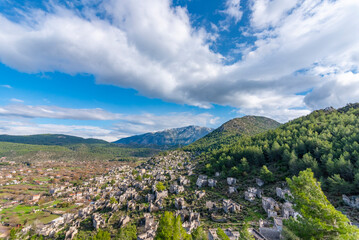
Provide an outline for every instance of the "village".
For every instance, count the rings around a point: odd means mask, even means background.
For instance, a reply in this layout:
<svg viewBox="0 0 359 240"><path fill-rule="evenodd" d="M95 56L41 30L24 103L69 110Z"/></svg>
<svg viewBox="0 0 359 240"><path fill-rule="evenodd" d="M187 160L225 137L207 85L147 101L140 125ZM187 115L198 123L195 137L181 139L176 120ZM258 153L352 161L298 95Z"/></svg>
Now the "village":
<svg viewBox="0 0 359 240"><path fill-rule="evenodd" d="M108 170L104 173L96 176L96 172L92 172L82 177L83 180L71 184L67 181L51 182L45 192L34 194L27 200L23 199L2 203L2 209L3 213L14 204L20 204L34 206L28 215L44 212L48 221L28 221L14 226L21 229L18 233L19 239L34 234L40 235L50 238L55 238L61 234L67 239L73 239L79 231L84 230L84 222L90 222L90 230L105 229L110 232L132 223L138 226L137 235L137 240L152 240L155 236L161 214L165 211L171 211L181 216L184 229L189 233L201 225L206 230L209 239L219 239L216 230L220 226L231 240L239 239L239 231L247 220L250 225L249 232L257 239L280 239L284 219L298 216L290 200L291 195L289 190L283 186L279 186L274 189L266 187L266 183L258 178L252 180L252 186L244 188L242 184L235 178L222 178L218 172L211 178L198 172L193 156L189 153L181 151L170 151L152 158L134 168L126 164L104 165L95 169ZM10 164L2 168L2 176L15 175L14 171L24 173L23 177L25 180L31 168L19 168L7 174ZM14 227L8 219L2 217L1 221L4 226ZM55 178L50 171L41 172L41 176L47 176L50 180ZM2 181L2 187L6 186L12 178L7 181ZM347 198L348 203L355 204L355 200ZM44 199L52 199L52 202L42 201ZM35 165L32 171L39 167Z"/></svg>

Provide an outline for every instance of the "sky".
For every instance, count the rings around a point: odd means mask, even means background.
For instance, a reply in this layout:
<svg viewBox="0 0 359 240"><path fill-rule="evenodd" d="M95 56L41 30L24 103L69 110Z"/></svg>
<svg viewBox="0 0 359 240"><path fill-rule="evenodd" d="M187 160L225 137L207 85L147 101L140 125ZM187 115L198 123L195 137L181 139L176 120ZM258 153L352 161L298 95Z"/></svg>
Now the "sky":
<svg viewBox="0 0 359 240"><path fill-rule="evenodd" d="M359 101L359 0L150 0L72 0L26 1L0 0L0 134L24 135L47 133L57 133L96 138L112 141L132 135L191 125L197 125L215 128L232 118L247 115L258 115L272 118L282 123L328 106L339 107Z"/></svg>

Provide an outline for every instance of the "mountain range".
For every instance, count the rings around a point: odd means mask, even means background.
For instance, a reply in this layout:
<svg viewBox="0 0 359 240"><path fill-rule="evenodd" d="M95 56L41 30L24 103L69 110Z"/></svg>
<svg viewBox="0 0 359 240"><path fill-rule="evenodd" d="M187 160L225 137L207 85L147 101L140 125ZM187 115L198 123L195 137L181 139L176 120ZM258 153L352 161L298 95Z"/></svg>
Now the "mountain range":
<svg viewBox="0 0 359 240"><path fill-rule="evenodd" d="M0 135L0 142L22 143L22 144L45 145L59 145L80 144L103 144L107 143L106 141L98 139L90 138L87 139L79 137L61 134L38 134L36 135L28 135L24 136L12 135Z"/></svg>
<svg viewBox="0 0 359 240"><path fill-rule="evenodd" d="M214 130L211 128L196 126L186 126L188 127L175 128L157 132L149 133L142 134L120 139L120 140L113 142L115 143L125 145L129 145L135 147L141 146L142 147L161 147L159 148L173 147L187 145L203 137Z"/></svg>

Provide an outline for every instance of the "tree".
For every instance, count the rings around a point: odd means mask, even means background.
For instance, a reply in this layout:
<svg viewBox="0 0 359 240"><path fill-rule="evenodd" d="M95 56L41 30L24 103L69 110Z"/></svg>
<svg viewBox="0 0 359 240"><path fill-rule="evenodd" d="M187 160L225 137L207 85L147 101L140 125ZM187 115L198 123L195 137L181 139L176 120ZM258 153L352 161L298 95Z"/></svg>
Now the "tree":
<svg viewBox="0 0 359 240"><path fill-rule="evenodd" d="M99 229L95 236L94 235L93 240L111 240L111 234L109 232L105 231L104 231L101 229Z"/></svg>
<svg viewBox="0 0 359 240"><path fill-rule="evenodd" d="M287 178L287 182L293 196L294 209L301 214L295 219L291 217L290 219L284 221L284 225L288 228L289 232L302 239L359 239L359 230L357 227L349 225L349 219L340 212L335 209L327 199L322 190L319 182L317 182L311 169L307 169L307 170L300 172L298 177L295 176L291 179Z"/></svg>
<svg viewBox="0 0 359 240"><path fill-rule="evenodd" d="M260 177L264 180L268 182L272 182L274 180L273 173L266 167L268 166L263 165L263 166L260 171Z"/></svg>
<svg viewBox="0 0 359 240"><path fill-rule="evenodd" d="M156 185L156 190L159 191L164 191L166 188L162 182L158 182Z"/></svg>
<svg viewBox="0 0 359 240"><path fill-rule="evenodd" d="M245 223L241 231L240 232L240 239L247 240L254 240L254 237L250 234L249 229L250 226L248 222L245 222Z"/></svg>
<svg viewBox="0 0 359 240"><path fill-rule="evenodd" d="M218 238L221 240L230 240L230 239L221 228L218 228L216 233L217 233Z"/></svg>
<svg viewBox="0 0 359 240"><path fill-rule="evenodd" d="M192 239L195 240L208 240L208 237L206 233L203 229L202 227L198 227L192 232L191 236L192 234Z"/></svg>
<svg viewBox="0 0 359 240"><path fill-rule="evenodd" d="M329 190L331 193L340 194L346 194L350 193L352 189L352 185L347 182L344 179L343 180L339 174L335 174L331 177L328 177L328 186Z"/></svg>
<svg viewBox="0 0 359 240"><path fill-rule="evenodd" d="M125 240L136 240L137 238L137 229L135 225L128 225L124 227L121 227L118 237L118 239Z"/></svg>
<svg viewBox="0 0 359 240"><path fill-rule="evenodd" d="M110 199L110 203L113 204L118 204L118 202L115 197L111 197Z"/></svg>
<svg viewBox="0 0 359 240"><path fill-rule="evenodd" d="M191 235L187 234L183 227L182 228L182 224L180 216L176 217L170 212L166 211L161 218L159 222L159 225L156 234L155 240L191 240Z"/></svg>

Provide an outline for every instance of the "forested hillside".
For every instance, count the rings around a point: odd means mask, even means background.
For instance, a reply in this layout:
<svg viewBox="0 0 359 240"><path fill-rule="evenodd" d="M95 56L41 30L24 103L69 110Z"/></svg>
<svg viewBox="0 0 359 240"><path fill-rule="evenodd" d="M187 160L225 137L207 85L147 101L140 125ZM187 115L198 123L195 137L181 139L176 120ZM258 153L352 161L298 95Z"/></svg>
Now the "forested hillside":
<svg viewBox="0 0 359 240"><path fill-rule="evenodd" d="M86 144L95 144L103 143L101 144L107 143L107 142L103 140L90 138L88 139L83 138L74 136L59 134L40 134L36 135L17 136L13 135L0 135L0 142L5 142L20 143L24 144L43 145L58 145L79 144L81 143Z"/></svg>
<svg viewBox="0 0 359 240"><path fill-rule="evenodd" d="M260 174L269 181L284 179L287 176L299 174L297 173L310 167L321 182L324 189L334 194L359 194L359 104L350 104L343 108L336 110L332 108L316 111L309 115L289 122L274 130L269 131L252 137L244 136L234 143L230 145L224 146L221 149L202 154L207 164L205 168L208 173L220 172L224 175L231 176L237 176L251 174ZM262 167L261 171L257 170Z"/></svg>
<svg viewBox="0 0 359 240"><path fill-rule="evenodd" d="M121 144L125 146L134 147L147 147L159 149L165 149L174 148L190 144L208 134L214 130L206 127L194 126L186 126L188 127L175 128L157 132L149 133L123 138L113 143Z"/></svg>
<svg viewBox="0 0 359 240"><path fill-rule="evenodd" d="M281 124L273 120L265 117L255 116L245 116L241 118L236 118L229 121L225 123L215 130L204 137L198 140L189 146L185 147L185 150L198 151L206 151L210 149L217 149L223 145L227 145L232 143L238 141L242 135L252 136L259 133L264 132L268 130L277 128Z"/></svg>
<svg viewBox="0 0 359 240"><path fill-rule="evenodd" d="M30 159L39 160L72 160L70 159L79 160L110 160L129 161L133 161L137 158L150 157L158 153L160 150L145 148L128 148L120 147L115 144L105 143L107 144L75 144L63 146L51 145L41 145L27 144L4 142L0 142L0 157L6 157L12 160L32 160Z"/></svg>

